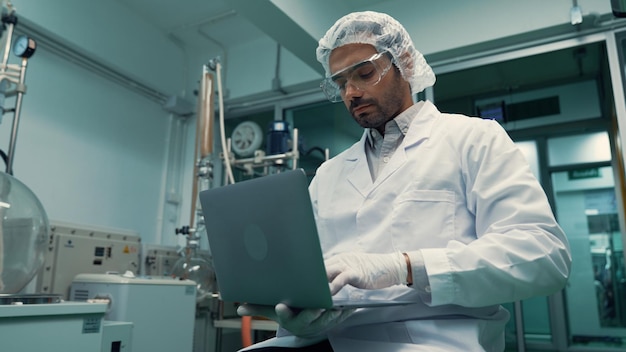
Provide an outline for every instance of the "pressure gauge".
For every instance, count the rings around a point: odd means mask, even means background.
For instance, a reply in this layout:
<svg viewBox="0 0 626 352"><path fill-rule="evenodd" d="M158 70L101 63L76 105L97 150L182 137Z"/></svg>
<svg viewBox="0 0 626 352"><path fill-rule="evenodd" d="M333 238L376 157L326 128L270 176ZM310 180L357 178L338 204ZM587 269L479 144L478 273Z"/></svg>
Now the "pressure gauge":
<svg viewBox="0 0 626 352"><path fill-rule="evenodd" d="M27 36L23 35L23 36L18 37L15 41L13 45L13 52L16 56L24 58L30 58L35 51L36 47L36 42L32 39Z"/></svg>

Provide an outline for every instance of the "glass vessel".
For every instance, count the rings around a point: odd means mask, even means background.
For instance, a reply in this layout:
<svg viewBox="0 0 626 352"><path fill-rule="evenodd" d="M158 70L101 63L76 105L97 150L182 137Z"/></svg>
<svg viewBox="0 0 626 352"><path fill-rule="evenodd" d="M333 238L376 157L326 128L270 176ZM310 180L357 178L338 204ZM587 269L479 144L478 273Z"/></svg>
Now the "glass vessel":
<svg viewBox="0 0 626 352"><path fill-rule="evenodd" d="M195 239L190 239L188 243L183 255L175 264L172 270L172 276L193 281L196 282L197 290L197 296L196 301L199 303L212 297L213 292L216 292L216 281L213 267L210 262L198 254L199 242Z"/></svg>
<svg viewBox="0 0 626 352"><path fill-rule="evenodd" d="M45 210L35 194L24 184L12 176L0 171L0 294L15 294L20 292L33 278L39 272L44 261L44 257L49 231L49 223Z"/></svg>

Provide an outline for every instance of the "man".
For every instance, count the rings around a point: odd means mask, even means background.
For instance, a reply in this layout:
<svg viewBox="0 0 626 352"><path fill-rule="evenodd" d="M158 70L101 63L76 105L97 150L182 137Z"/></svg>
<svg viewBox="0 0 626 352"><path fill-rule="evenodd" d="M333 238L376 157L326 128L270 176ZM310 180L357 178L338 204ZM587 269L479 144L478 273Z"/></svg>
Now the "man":
<svg viewBox="0 0 626 352"><path fill-rule="evenodd" d="M330 101L343 101L353 117L365 130L361 141L319 167L310 188L332 293L344 296L413 300L414 304L352 311L318 310L295 311L282 304L270 309L243 305L239 314L265 315L279 322L281 327L276 338L254 347L273 346L312 346L308 350L352 351L502 351L504 347L504 328L510 314L499 304L555 293L564 286L569 274L571 259L566 238L555 220L544 192L530 170L524 157L497 122L440 112L428 101L414 103L411 96L434 84L434 74L401 25L388 15L374 12L361 12L347 15L336 22L319 42L317 56L328 76L320 86Z"/></svg>

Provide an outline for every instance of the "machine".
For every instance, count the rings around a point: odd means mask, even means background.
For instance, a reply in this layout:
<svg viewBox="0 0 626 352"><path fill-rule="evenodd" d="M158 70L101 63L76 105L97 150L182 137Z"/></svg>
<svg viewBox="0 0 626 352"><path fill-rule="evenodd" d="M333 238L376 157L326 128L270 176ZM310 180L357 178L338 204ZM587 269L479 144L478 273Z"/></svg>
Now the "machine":
<svg viewBox="0 0 626 352"><path fill-rule="evenodd" d="M44 263L41 271L37 278L37 292L51 294L60 294L64 299L68 300L70 286L75 276L82 273L102 273L112 272L123 273L129 270L138 275L140 269L141 239L137 233L130 231L100 228L55 222L50 225L50 233L47 239L47 248L44 254Z"/></svg>
<svg viewBox="0 0 626 352"><path fill-rule="evenodd" d="M50 296L24 296L18 299L3 294L0 299L0 339L3 351L65 351L86 352L115 351L110 349L103 349L104 317L107 307L105 303L67 302L62 302ZM131 351L128 349L121 349L123 342L118 341L120 347L117 351ZM35 338L28 338L34 334Z"/></svg>
<svg viewBox="0 0 626 352"><path fill-rule="evenodd" d="M76 276L72 283L70 291L70 300L77 302L105 302L108 306L105 317L106 321L119 322L129 322L133 323L132 340L132 351L170 351L193 352L195 311L196 301L196 285L194 281L168 277L135 276L131 271L123 274L80 274Z"/></svg>

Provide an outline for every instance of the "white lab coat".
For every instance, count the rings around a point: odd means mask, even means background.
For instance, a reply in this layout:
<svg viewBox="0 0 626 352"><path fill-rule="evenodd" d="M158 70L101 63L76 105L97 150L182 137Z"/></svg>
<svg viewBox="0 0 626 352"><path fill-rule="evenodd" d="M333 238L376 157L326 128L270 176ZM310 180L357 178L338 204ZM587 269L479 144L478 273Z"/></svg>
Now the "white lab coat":
<svg viewBox="0 0 626 352"><path fill-rule="evenodd" d="M531 172L524 157L497 122L439 112L429 101L420 107L416 105L404 113L417 113L402 143L373 183L364 151L365 135L354 146L320 166L310 186L322 247L326 257L348 251L386 253L398 251L412 253L422 251L433 300L424 304L415 289L399 285L381 290L360 290L345 288L339 295L414 299L414 305L358 310L344 322L321 336L329 339L335 351L502 351L504 347L504 327L510 315L498 304L556 292L563 287L568 277L571 260L565 235L555 221L543 190ZM311 343L280 330L277 337L264 344L295 345Z"/></svg>

